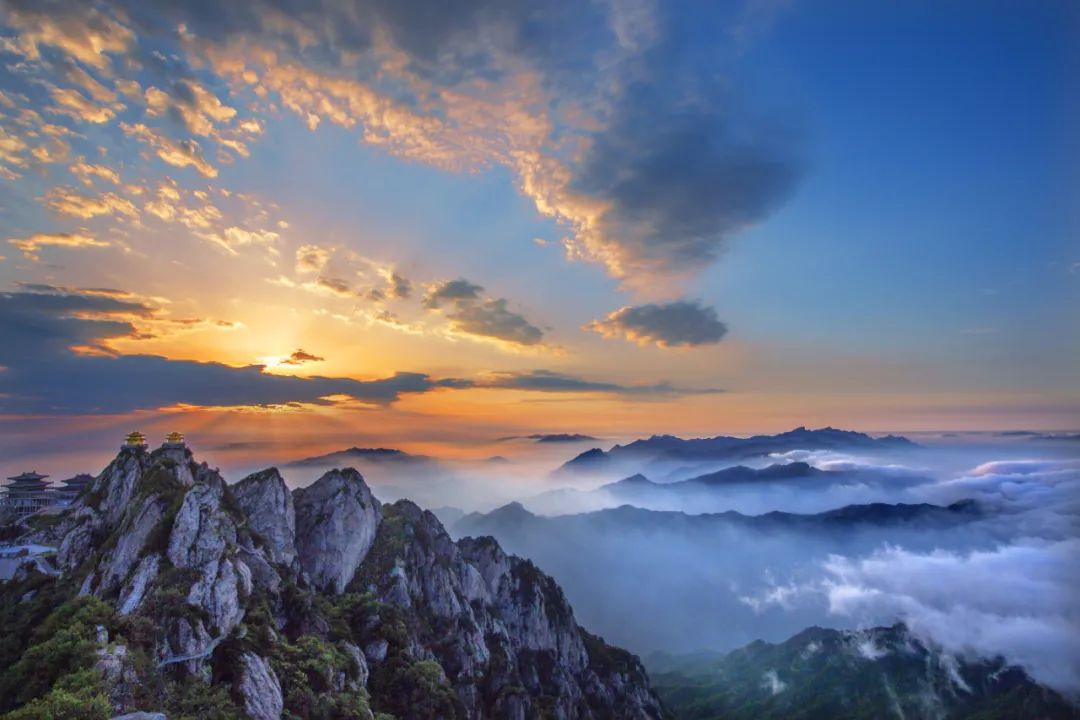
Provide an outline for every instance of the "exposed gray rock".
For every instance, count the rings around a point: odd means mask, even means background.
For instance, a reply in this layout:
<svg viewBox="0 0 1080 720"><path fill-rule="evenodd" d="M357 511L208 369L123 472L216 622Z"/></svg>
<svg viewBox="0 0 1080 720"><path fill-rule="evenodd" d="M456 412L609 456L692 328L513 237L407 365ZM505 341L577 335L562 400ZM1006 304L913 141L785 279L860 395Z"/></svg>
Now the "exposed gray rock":
<svg viewBox="0 0 1080 720"><path fill-rule="evenodd" d="M140 449L123 449L101 475L96 478L87 495L98 499L97 510L102 514L105 524L116 525L127 509L134 495L137 482L149 464L149 454Z"/></svg>
<svg viewBox="0 0 1080 720"><path fill-rule="evenodd" d="M128 575L138 562L148 539L164 516L165 502L155 494L143 499L139 506L128 513L117 535L118 539L115 547L103 563L103 570L99 572L96 584L98 595L110 592L118 586Z"/></svg>
<svg viewBox="0 0 1080 720"><path fill-rule="evenodd" d="M453 542L435 516L404 500L382 508L385 519L371 553L376 565L365 564L365 578L374 578L380 600L424 615L429 621L411 627L408 652L418 659L433 658L443 668L470 718L497 717L529 718L545 713L560 718L597 718L661 719L660 703L649 689L645 672L635 657L606 646L600 639L591 637L576 624L569 604L557 584L528 561L505 554L494 539L486 537ZM606 655L619 652L621 671L608 666ZM368 660L375 660L371 642L364 648ZM604 657L590 658L588 647L596 648ZM543 696L550 706L546 711L534 699ZM496 697L493 708L483 699Z"/></svg>
<svg viewBox="0 0 1080 720"><path fill-rule="evenodd" d="M270 559L276 563L291 565L296 557L295 537L296 533L296 521L292 495L276 468L269 468L246 477L233 487L233 492L253 531L259 534L266 541Z"/></svg>
<svg viewBox="0 0 1080 720"><path fill-rule="evenodd" d="M382 662L386 657L388 649L388 642L384 639L380 638L367 644L364 649L364 654L369 662L376 663Z"/></svg>
<svg viewBox="0 0 1080 720"><path fill-rule="evenodd" d="M118 610L121 615L127 615L138 609L150 584L157 576L160 564L161 556L156 554L145 556L140 562L135 571L122 590L119 599Z"/></svg>
<svg viewBox="0 0 1080 720"><path fill-rule="evenodd" d="M110 720L167 720L167 716L165 714L157 712L134 712L122 715L115 716Z"/></svg>
<svg viewBox="0 0 1080 720"><path fill-rule="evenodd" d="M293 495L296 515L296 548L300 564L313 585L321 589L341 593L352 579L371 546L381 518L380 506L358 472L349 468L329 471L309 487L296 490Z"/></svg>
<svg viewBox="0 0 1080 720"><path fill-rule="evenodd" d="M469 720L548 716L562 720L658 720L660 707L636 658L608 647L579 627L559 586L528 561L506 555L492 538L452 540L435 516L406 501L382 507L356 470L331 470L310 487L290 493L275 470L256 473L230 489L216 471L195 463L185 449L163 451L124 450L69 511L34 532L52 540L62 570L87 574L82 588L114 604L119 613L158 623L159 631L137 648L154 658L153 667L165 677L191 676L210 682L224 660L235 664L233 695L250 718L281 718L284 703L281 683L261 648L307 634L327 643L340 632L353 641L338 640L333 662L319 658L328 694L363 692L371 673L395 674L419 661L434 661L439 671L424 670L435 683L451 688ZM111 646L102 637L97 658L115 713L130 710L132 667L125 644ZM374 596L360 595L342 604L350 613L343 626L319 592L341 593L359 576ZM381 698L403 713L402 698ZM129 717L162 717L153 712Z"/></svg>
<svg viewBox="0 0 1080 720"><path fill-rule="evenodd" d="M355 668L355 678L352 684L352 689L356 689L362 687L366 687L369 676L370 675L365 656L358 646L349 642L342 642L341 647L349 656Z"/></svg>
<svg viewBox="0 0 1080 720"><path fill-rule="evenodd" d="M225 489L225 483L216 474L188 491L175 518L168 545L168 557L174 566L180 568L198 568L220 560L224 552L237 544L236 520L230 516L222 505L222 500Z"/></svg>
<svg viewBox="0 0 1080 720"><path fill-rule="evenodd" d="M97 650L97 667L101 675L112 712L121 713L131 709L134 694L139 682L125 645L120 644L112 647L104 647Z"/></svg>
<svg viewBox="0 0 1080 720"><path fill-rule="evenodd" d="M245 652L241 658L242 668L238 691L243 700L244 710L252 720L280 720L283 709L283 700L280 682L273 670L263 658L251 652Z"/></svg>

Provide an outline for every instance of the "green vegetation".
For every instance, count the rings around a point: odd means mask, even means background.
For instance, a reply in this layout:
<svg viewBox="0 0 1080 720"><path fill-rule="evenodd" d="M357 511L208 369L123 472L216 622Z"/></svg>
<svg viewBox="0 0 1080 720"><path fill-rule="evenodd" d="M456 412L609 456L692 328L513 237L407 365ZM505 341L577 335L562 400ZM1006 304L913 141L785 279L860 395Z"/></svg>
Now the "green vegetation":
<svg viewBox="0 0 1080 720"><path fill-rule="evenodd" d="M50 717L49 712L66 713L68 708L83 704L92 709L103 692L100 677L92 670L96 661L96 628L100 625L108 629L115 628L115 613L111 607L93 597L76 597L61 604L44 618L43 622L31 631L19 658L0 675L0 712L25 706L19 712L31 713L17 717ZM12 620L11 631L25 635L25 628L20 628L20 621L27 618L12 617L6 614L5 620ZM6 631L10 628L6 622L0 631ZM29 608L29 615L37 614L34 608Z"/></svg>
<svg viewBox="0 0 1080 720"><path fill-rule="evenodd" d="M108 701L103 689L100 676L93 670L85 670L66 675L58 680L53 688L45 696L34 699L19 709L2 716L2 720L108 720L112 715Z"/></svg>

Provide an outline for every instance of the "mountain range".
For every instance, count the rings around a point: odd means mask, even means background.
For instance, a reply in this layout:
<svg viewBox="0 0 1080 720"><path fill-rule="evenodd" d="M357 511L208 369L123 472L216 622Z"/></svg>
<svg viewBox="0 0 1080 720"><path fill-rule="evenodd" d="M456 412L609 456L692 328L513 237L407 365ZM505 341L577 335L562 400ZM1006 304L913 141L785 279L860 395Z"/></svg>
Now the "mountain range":
<svg viewBox="0 0 1080 720"><path fill-rule="evenodd" d="M420 455L414 455L398 449L382 448L363 448L354 446L346 449L306 458L287 463L284 467L295 468L312 468L345 467L357 464L371 464L397 466L418 466L431 465L437 462L431 457Z"/></svg>
<svg viewBox="0 0 1080 720"><path fill-rule="evenodd" d="M773 435L762 435L747 437L719 436L708 438L685 439L670 435L655 435L623 445L616 445L606 451L596 448L585 451L561 466L554 474L563 476L619 473L628 470L635 472L652 463L662 463L666 466L687 464L692 468L708 463L733 462L795 450L815 450L885 452L914 449L918 446L907 438L891 435L875 438L863 433L832 428L812 429L800 427L790 431Z"/></svg>
<svg viewBox="0 0 1080 720"><path fill-rule="evenodd" d="M812 627L777 645L758 641L725 655L700 654L688 657L653 656L647 660L658 692L668 708L682 720L873 720L880 718L948 718L954 720L1022 719L1073 720L1080 717L1080 711L1059 694L1034 682L1021 667L1007 665L1003 659L968 659L948 653L912 633L900 624L855 631L841 631Z"/></svg>
<svg viewBox="0 0 1080 720"><path fill-rule="evenodd" d="M993 540L977 530L992 512L974 501L963 501L950 505L873 503L848 506L810 515L774 511L753 516L735 512L690 514L678 511L655 511L627 505L598 511L556 516L537 515L515 502L485 514L474 513L464 516L450 527L454 537L493 536L509 551L530 558L561 583L582 621L609 639L638 653L661 649L680 652L706 647L726 651L758 639L777 641L828 618L828 610L809 596L805 603L767 604L758 598L794 591L812 578L820 577L821 567L831 557L866 557L884 546L899 545L914 551L929 552L945 543L954 548L992 547Z"/></svg>

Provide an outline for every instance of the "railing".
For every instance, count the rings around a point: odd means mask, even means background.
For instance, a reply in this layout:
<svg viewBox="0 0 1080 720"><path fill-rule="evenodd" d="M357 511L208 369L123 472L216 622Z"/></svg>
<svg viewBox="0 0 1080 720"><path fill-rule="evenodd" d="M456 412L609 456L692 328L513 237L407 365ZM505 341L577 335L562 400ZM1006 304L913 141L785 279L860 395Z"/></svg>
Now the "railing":
<svg viewBox="0 0 1080 720"><path fill-rule="evenodd" d="M159 661L157 666L159 669L169 665L187 662L195 660L203 659L210 656L223 639L220 637L212 640L204 650L196 653L178 656L173 656Z"/></svg>

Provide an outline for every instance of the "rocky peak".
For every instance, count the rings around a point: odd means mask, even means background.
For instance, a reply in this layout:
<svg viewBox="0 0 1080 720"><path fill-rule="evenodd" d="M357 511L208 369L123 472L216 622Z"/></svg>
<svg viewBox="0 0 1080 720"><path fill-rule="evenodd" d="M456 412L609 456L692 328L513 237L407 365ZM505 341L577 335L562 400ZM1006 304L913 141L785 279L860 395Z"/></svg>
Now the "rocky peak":
<svg viewBox="0 0 1080 720"><path fill-rule="evenodd" d="M301 567L315 587L340 593L349 584L372 544L381 518L380 505L358 472L351 468L328 471L312 485L293 491L296 521L296 549Z"/></svg>
<svg viewBox="0 0 1080 720"><path fill-rule="evenodd" d="M262 538L272 561L280 564L291 565L296 558L296 519L293 497L276 467L250 474L233 487L233 492L240 507L247 519L251 530Z"/></svg>
<svg viewBox="0 0 1080 720"><path fill-rule="evenodd" d="M159 703L197 682L220 686L204 691L251 717L311 716L372 718L372 708L403 720L524 718L547 714L561 718L661 718L660 707L636 658L610 647L578 626L558 584L528 561L505 554L492 538L470 538L454 543L436 516L407 501L381 506L355 469L331 470L309 487L290 492L276 468L254 473L233 486L182 447L149 453L137 448L123 450L73 506L31 534L36 542L58 545L62 577L41 579L31 570L12 582L56 583L43 597L61 598L69 587L102 610L102 623L114 616L115 647L87 661L108 666L104 682L114 713L165 709ZM138 692L138 687L172 687L165 695ZM22 586L10 589L13 598L25 596Z"/></svg>

